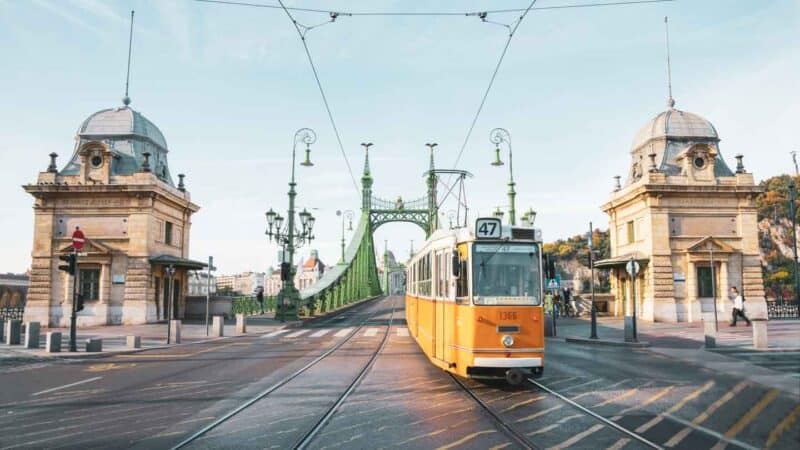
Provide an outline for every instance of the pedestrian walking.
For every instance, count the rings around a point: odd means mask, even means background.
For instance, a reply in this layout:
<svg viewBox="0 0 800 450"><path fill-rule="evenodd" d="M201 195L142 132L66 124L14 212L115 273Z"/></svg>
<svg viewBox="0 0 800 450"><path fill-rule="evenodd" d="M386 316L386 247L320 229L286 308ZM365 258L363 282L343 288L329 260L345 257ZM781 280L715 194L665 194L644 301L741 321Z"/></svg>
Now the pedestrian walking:
<svg viewBox="0 0 800 450"><path fill-rule="evenodd" d="M265 313L264 308L264 294L263 287L258 287L256 293L256 298L260 306L262 316Z"/></svg>
<svg viewBox="0 0 800 450"><path fill-rule="evenodd" d="M742 296L738 291L737 287L733 286L730 290L731 293L731 297L733 297L733 302L732 321L730 325L735 327L737 323L737 318L740 317L745 320L747 326L751 326L751 322L745 314L744 307L744 300Z"/></svg>

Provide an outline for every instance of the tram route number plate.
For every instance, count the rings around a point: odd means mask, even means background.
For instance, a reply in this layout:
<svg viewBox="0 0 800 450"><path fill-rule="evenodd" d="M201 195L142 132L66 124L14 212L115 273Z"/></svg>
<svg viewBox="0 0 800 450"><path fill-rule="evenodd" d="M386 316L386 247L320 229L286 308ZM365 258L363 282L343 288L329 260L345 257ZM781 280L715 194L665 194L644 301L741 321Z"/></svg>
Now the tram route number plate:
<svg viewBox="0 0 800 450"><path fill-rule="evenodd" d="M501 223L500 219L494 218L478 218L476 221L476 226L475 230L476 238L481 239L497 239L501 238Z"/></svg>

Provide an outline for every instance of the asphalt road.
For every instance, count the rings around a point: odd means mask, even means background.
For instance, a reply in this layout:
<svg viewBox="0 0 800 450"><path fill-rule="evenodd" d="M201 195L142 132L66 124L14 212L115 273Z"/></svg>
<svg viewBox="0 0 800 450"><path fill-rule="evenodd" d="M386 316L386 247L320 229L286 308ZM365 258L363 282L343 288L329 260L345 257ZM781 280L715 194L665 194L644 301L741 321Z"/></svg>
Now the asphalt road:
<svg viewBox="0 0 800 450"><path fill-rule="evenodd" d="M81 362L37 362L0 371L0 448L171 448L341 343L328 357L188 444L186 448L290 448L320 420L387 338L387 342L367 374L310 443L309 448L519 448L519 444L450 376L431 365L407 333L401 297L390 297L369 303L309 327L261 336L240 337L207 343ZM663 448L797 448L800 437L800 402L784 393L684 363L648 351L548 342L545 374L539 381L545 386ZM645 444L530 383L518 388L467 381L465 385L509 426L538 448L648 448Z"/></svg>

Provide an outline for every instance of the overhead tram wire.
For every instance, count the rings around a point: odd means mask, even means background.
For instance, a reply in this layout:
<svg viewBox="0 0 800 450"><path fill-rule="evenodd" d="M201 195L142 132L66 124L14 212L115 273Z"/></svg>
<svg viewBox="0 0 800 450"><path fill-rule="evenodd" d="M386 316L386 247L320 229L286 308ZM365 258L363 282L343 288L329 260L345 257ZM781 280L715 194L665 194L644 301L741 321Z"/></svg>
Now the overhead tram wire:
<svg viewBox="0 0 800 450"><path fill-rule="evenodd" d="M317 85L323 100L328 117L333 129L342 155L346 164L350 176L357 193L361 191L354 175L345 151L338 128L333 117L331 109L322 85L315 65L305 38L306 32L315 27L320 26L319 24L311 27L307 27L297 22L289 11L284 5L282 0L278 0L285 13L292 22L299 36L315 78ZM338 13L330 13L331 22L335 21ZM305 31L301 30L302 26Z"/></svg>
<svg viewBox="0 0 800 450"><path fill-rule="evenodd" d="M459 17L470 16L478 16L482 14L500 14L525 12L525 8L502 9L478 11L365 11L341 11L287 6L285 8L280 5L263 3L257 3L229 0L192 0L198 2L205 3L273 9L284 9L290 11L325 14L336 13L342 16L455 16ZM610 6L620 6L641 4L673 2L678 0L625 0L621 1L581 3L545 6L531 8L536 11Z"/></svg>

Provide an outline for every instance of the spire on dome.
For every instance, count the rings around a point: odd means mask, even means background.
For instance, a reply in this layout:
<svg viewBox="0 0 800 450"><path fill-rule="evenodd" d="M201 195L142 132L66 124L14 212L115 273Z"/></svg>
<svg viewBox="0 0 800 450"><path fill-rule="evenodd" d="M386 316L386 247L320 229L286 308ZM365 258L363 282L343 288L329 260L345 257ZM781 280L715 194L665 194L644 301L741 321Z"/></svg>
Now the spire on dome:
<svg viewBox="0 0 800 450"><path fill-rule="evenodd" d="M134 17L134 10L131 10L130 28L129 39L129 48L128 55L126 76L125 93L122 102L126 107L130 104L131 100L129 96L129 88L130 68L132 48L133 25Z"/></svg>
<svg viewBox="0 0 800 450"><path fill-rule="evenodd" d="M675 105L675 101L672 95L671 74L670 54L669 41L668 16L664 16L665 30L666 57L667 78L668 84L668 97L667 104L668 108L673 109Z"/></svg>

